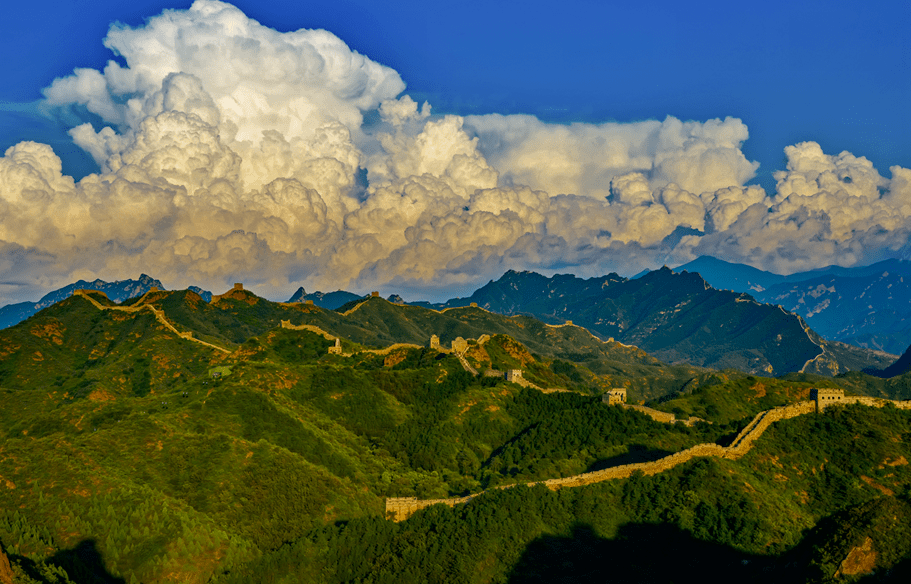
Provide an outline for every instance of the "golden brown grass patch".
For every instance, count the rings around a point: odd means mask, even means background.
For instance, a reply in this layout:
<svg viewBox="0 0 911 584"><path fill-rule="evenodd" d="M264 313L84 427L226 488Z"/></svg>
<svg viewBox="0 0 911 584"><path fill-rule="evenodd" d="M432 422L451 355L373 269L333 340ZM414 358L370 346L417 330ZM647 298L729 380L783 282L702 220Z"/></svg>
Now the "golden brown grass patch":
<svg viewBox="0 0 911 584"><path fill-rule="evenodd" d="M897 466L904 466L909 464L908 460L903 456L898 457L900 458L891 461L887 459L884 462L880 467L881 469L885 465L894 467Z"/></svg>
<svg viewBox="0 0 911 584"><path fill-rule="evenodd" d="M526 365L534 363L534 359L528 351L522 346L516 342L509 339L503 345L504 350L513 358L520 362L521 364Z"/></svg>
<svg viewBox="0 0 911 584"><path fill-rule="evenodd" d="M236 290L232 289L225 293L220 295L214 296L210 305L214 305L223 299L231 299L244 302L252 306L258 303L259 298L249 292L242 290Z"/></svg>
<svg viewBox="0 0 911 584"><path fill-rule="evenodd" d="M13 343L7 340L2 340L4 341L0 341L0 358L6 357L12 354L20 349L20 346Z"/></svg>
<svg viewBox="0 0 911 584"><path fill-rule="evenodd" d="M894 492L892 490L877 483L870 477L864 476L859 477L866 483L870 486L878 490L884 494L888 496L894 496Z"/></svg>
<svg viewBox="0 0 911 584"><path fill-rule="evenodd" d="M34 325L30 331L31 334L44 340L47 340L58 345L62 345L62 340L65 329L59 322L52 321L42 325Z"/></svg>
<svg viewBox="0 0 911 584"><path fill-rule="evenodd" d="M876 564L877 553L873 548L873 541L871 537L867 536L862 544L853 548L841 563L839 568L834 577L868 574L873 572Z"/></svg>
<svg viewBox="0 0 911 584"><path fill-rule="evenodd" d="M90 401L101 402L113 401L117 397L103 389L96 389L87 396Z"/></svg>
<svg viewBox="0 0 911 584"><path fill-rule="evenodd" d="M490 363L491 361L488 353L485 348L481 345L471 345L466 353L466 356L475 360L479 362L483 362Z"/></svg>
<svg viewBox="0 0 911 584"><path fill-rule="evenodd" d="M386 356L384 360L384 367L388 367L390 368L400 363L406 359L407 355L407 351L394 351Z"/></svg>

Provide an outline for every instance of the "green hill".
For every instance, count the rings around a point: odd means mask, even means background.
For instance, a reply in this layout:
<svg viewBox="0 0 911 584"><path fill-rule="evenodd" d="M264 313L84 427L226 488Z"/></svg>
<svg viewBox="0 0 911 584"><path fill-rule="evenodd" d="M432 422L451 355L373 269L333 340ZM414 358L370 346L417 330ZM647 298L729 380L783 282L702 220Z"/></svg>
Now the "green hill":
<svg viewBox="0 0 911 584"><path fill-rule="evenodd" d="M643 476L554 492L539 486L494 492L451 509L443 506L427 508L399 525L368 518L325 528L273 552L222 578L222 582L420 582L538 582L631 582L654 581L820 582L857 581L901 582L908 574L911 552L908 527L911 509L906 490L911 480L905 436L911 427L910 413L854 406L776 423L748 456L741 460L699 459L652 477Z"/></svg>
<svg viewBox="0 0 911 584"><path fill-rule="evenodd" d="M32 565L57 566L71 574L94 569L79 563L75 550L91 541L110 577L147 582L181 579L204 582L211 574L244 563L333 521L382 515L383 496L447 496L521 478L544 478L553 472L575 473L627 449L626 434L663 451L694 444L699 435L660 425L639 414L607 409L598 398L566 393L548 397L497 378L472 378L455 358L430 349L400 349L387 354L359 353L349 357L327 354L331 341L313 332L276 328L246 339L230 354L179 337L145 308L137 311L101 310L77 295L0 334L4 354L0 395L0 507L4 512L0 539L18 571ZM536 381L597 394L597 376L583 367L535 356L511 337L494 336L471 360L504 368L521 362ZM130 304L150 303L165 311L182 332L196 322L195 336L229 341L220 327L203 328L222 315L227 328L251 316L245 300L199 305L192 292L158 292ZM563 411L560 432L573 434L575 442L546 445L550 430L531 431ZM263 301L265 315L304 314L309 307L270 306ZM589 424L606 436L580 452L573 446L590 433ZM548 453L514 460L529 438ZM325 313L323 323L356 328L337 313ZM48 537L29 538L33 525ZM624 431L610 439L612 423ZM571 414L577 409L590 413L580 418Z"/></svg>
<svg viewBox="0 0 911 584"><path fill-rule="evenodd" d="M258 297L250 291L239 289L217 296L208 304L192 291L153 292L140 299L129 300L124 305L150 304L160 309L179 330L192 332L196 337L226 348L233 348L250 338L280 326L283 320L295 325L310 325L358 345L370 348L382 348L398 343L409 343L427 347L431 335L437 335L445 348L456 338L477 339L485 335L507 335L526 346L535 355L577 363L596 373L603 382L597 386L623 386L628 388L633 400L651 399L696 383L709 376L705 370L687 365L668 366L638 348L611 341L603 342L583 328L571 325L551 326L528 316L505 316L474 307L461 307L441 311L393 303L378 297L362 299L348 304L334 311L307 304L276 303Z"/></svg>
<svg viewBox="0 0 911 584"><path fill-rule="evenodd" d="M628 280L612 274L598 278L583 279L568 275L558 275L548 278L532 272L510 272L479 289L469 298L450 301L451 305L475 304L501 314L528 314L549 323L560 323L568 319L587 328L603 339L611 338L637 346L668 363L684 363L720 369L733 368L754 374L777 375L799 371L833 375L850 370L885 367L894 360L894 356L824 340L806 326L801 318L774 305L757 303L749 294L714 289L696 273L676 273L663 267L636 279Z"/></svg>
<svg viewBox="0 0 911 584"><path fill-rule="evenodd" d="M713 580L833 581L834 575L906 574L911 551L905 527L909 514L911 411L847 406L774 423L741 460L699 458L658 474L552 491L540 486L494 490L501 485L531 482L663 457L701 443L727 443L759 410L801 399L823 378L771 379L693 369L688 378L631 347L601 342L576 326L550 327L526 317L504 317L471 307L443 312L400 306L375 297L341 312L269 302L237 289L206 305L191 292L153 292L129 305L152 304L178 328L176 334L148 308L102 311L83 296L71 297L0 334L0 546L22 582L512 582L604 579L604 558L616 558L609 574L617 581L670 581L682 574ZM603 404L599 393L606 386L660 383L662 373L676 389L640 390L672 397L656 406L706 418L711 424L662 424L635 410ZM500 378L470 375L455 356L425 346L430 334L439 334L445 347L456 336L490 339L469 342L465 357L477 370L521 368L532 383L559 392L543 393ZM385 497L437 498L480 493L464 505L429 507L398 524L383 519ZM344 336L341 355L328 353L335 341L309 330L280 328L281 320L318 326L331 336ZM417 346L370 352L362 349L415 339ZM844 376L827 382L866 384L866 378ZM179 336L187 331L230 352ZM665 550L665 561L655 562L655 550Z"/></svg>

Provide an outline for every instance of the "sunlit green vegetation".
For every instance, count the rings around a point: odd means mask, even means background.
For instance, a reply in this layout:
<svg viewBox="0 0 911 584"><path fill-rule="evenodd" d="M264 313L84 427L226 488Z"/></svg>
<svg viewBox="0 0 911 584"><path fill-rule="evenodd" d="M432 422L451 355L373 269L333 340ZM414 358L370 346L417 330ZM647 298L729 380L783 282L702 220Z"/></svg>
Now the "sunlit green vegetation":
<svg viewBox="0 0 911 584"><path fill-rule="evenodd" d="M432 506L399 525L383 519L385 497L442 498L658 458L704 442L726 443L757 411L807 398L810 387L824 386L818 378L767 379L737 373L668 368L631 348L584 345L572 327L554 328L467 308L441 313L374 300L348 316L307 306L290 307L238 294L209 307L183 292L146 297L173 318L179 328L235 349L229 354L177 337L145 310L133 313L101 311L77 296L0 333L0 542L22 582L473 582L550 581L601 573L604 557L621 557L618 579L644 573L666 582L665 564L677 570L699 569L710 556L718 573L745 582L772 573L794 581L829 580L849 553L871 537L877 554L871 566L900 571L909 556L911 412L848 406L774 424L742 460L698 459L655 476L642 476L553 492L541 486L491 490L458 507ZM468 360L480 370L522 369L527 380L554 393L522 387L501 377L471 376L455 357L427 348L403 348L382 354L355 351L400 334L413 341L438 326L441 335L469 334L488 326L492 337L485 344L469 343ZM636 411L601 403L602 389L623 385L658 408L711 421L690 426L659 423ZM328 355L332 340L310 331L277 328L280 320L304 321L318 317L322 330L362 332L342 339L343 355ZM866 394L892 391L887 382L854 375L824 382ZM532 348L504 331L512 321L530 338L543 335ZM639 551L665 550L673 560L657 566Z"/></svg>

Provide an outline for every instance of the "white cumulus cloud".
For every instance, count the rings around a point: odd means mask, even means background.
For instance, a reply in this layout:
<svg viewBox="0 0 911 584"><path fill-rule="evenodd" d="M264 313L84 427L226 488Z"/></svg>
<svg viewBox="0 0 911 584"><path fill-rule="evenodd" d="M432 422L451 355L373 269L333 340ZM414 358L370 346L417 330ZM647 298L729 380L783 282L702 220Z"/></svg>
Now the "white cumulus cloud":
<svg viewBox="0 0 911 584"><path fill-rule="evenodd" d="M281 299L300 285L326 290L348 287L360 291L389 287L416 295L450 296L454 286L471 287L510 268L573 272L588 276L614 271L629 273L708 254L784 272L834 263L850 265L874 254L902 254L907 247L911 212L911 170L893 166L887 179L865 159L848 153L827 154L812 141L786 147L787 167L776 173L776 193L748 184L758 167L741 152L748 130L737 118L558 125L525 115L443 116L401 94L405 86L398 73L357 53L326 30L280 32L258 24L232 5L212 0L198 0L187 10L167 10L137 28L113 25L104 43L126 63L109 62L103 71L83 68L55 81L44 91L50 106L81 105L102 119L105 126L79 125L70 130L74 141L98 160L102 170L77 182L62 173L60 160L49 146L26 141L9 148L0 159L0 283L0 305L8 288L61 286L80 278L125 279L146 271L173 287L196 284L216 290L242 280L264 295Z"/></svg>

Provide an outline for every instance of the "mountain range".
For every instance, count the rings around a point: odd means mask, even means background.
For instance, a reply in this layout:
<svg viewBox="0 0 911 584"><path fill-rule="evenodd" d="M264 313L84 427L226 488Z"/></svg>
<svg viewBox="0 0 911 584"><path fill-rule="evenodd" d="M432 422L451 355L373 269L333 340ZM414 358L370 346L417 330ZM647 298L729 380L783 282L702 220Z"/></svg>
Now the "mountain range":
<svg viewBox="0 0 911 584"><path fill-rule="evenodd" d="M160 281L143 273L138 279L132 279L108 282L98 279L91 281L80 280L74 283L49 293L36 302L23 302L0 307L0 329L6 328L24 320L41 310L59 302L71 296L74 290L81 289L97 290L105 293L110 300L118 302L146 293L153 287L164 288Z"/></svg>
<svg viewBox="0 0 911 584"><path fill-rule="evenodd" d="M333 292L326 293L317 291L308 294L302 286L287 300L290 303L311 301L317 306L332 310L336 309L349 302L362 298L362 296L349 292L340 290Z"/></svg>
<svg viewBox="0 0 911 584"><path fill-rule="evenodd" d="M526 314L550 323L569 321L585 327L603 339L615 339L623 343L637 346L665 362L690 364L718 369L731 368L755 374L778 375L790 372L818 373L832 375L850 370L881 369L895 360L895 356L826 340L809 328L800 317L777 306L759 303L747 294L712 288L698 273L678 272L663 268L631 280L613 274L584 280L571 275L557 275L549 278L532 272L509 272L479 289L469 298L455 299L438 307L465 305L472 303L501 314Z"/></svg>
<svg viewBox="0 0 911 584"><path fill-rule="evenodd" d="M713 287L748 293L760 302L779 305L789 311L801 315L812 328L824 338L894 354L902 354L911 342L911 261L891 259L863 267L845 268L835 266L783 276L739 264L733 264L709 257L701 257L674 270L697 272Z"/></svg>
<svg viewBox="0 0 911 584"><path fill-rule="evenodd" d="M477 290L471 297L454 299L442 304L413 303L411 307L438 310L476 305L488 311L505 315L527 315L548 324L561 324L570 321L589 330L603 341L608 340L639 347L663 362L718 369L732 368L752 374L773 375L796 372L832 375L851 370L883 370L895 360L895 355L822 338L802 318L777 306L758 302L748 294L712 288L699 274L687 272L676 273L666 268L630 280L614 274L584 280L571 275L545 276L531 272L509 272ZM28 308L30 313L83 287L109 292L111 301L119 301L162 285L144 274L140 279L113 283L81 281L51 294ZM312 301L314 306L330 309L343 309L346 303L359 303L363 298L350 292L310 293L301 288L289 299L289 303ZM424 342L433 331L408 326L382 338L339 329L336 334L367 343ZM9 308L9 321L22 316L15 305ZM202 320L200 332L206 334L210 327ZM476 336L488 331L473 330L464 334ZM276 327L277 320L262 321ZM397 304L402 298L391 296Z"/></svg>

